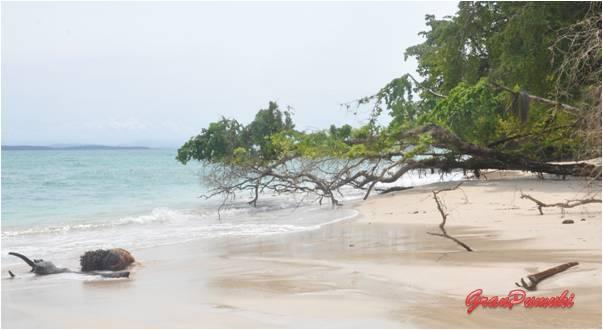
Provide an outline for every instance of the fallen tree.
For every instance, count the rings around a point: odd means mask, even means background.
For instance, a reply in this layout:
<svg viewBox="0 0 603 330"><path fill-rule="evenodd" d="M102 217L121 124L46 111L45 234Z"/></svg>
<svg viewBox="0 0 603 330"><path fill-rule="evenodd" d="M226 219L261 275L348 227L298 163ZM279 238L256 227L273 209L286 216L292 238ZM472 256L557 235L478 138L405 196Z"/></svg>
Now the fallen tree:
<svg viewBox="0 0 603 330"><path fill-rule="evenodd" d="M353 128L348 125L312 132L296 131L289 109L282 111L274 101L257 113L253 121L246 125L226 118L211 124L179 148L177 159L184 164L193 159L202 162L205 170L204 181L210 189L203 197L223 196L224 202L242 193L249 196L249 205L256 206L262 192L300 194L309 196L318 202L329 201L334 206L339 205L345 186L363 191L365 199L381 185L392 184L408 173L438 172L443 175L456 170L478 174L484 170L514 170L601 179L601 165L579 161L601 157L601 36L601 3L565 3L536 6L529 3L461 2L457 14L443 19L427 16L423 43L407 48L405 57L416 57L421 81L408 73L394 79L373 95L343 104L347 109L369 107L369 120L364 126ZM514 47L512 41L520 39L527 44L522 47ZM384 115L389 116L384 126L379 124ZM516 26L532 27L517 31Z"/></svg>
<svg viewBox="0 0 603 330"><path fill-rule="evenodd" d="M232 152L219 161L197 156L198 148L213 148L207 144L198 145L187 157L205 162L204 183L212 189L202 197L209 198L219 195L225 200L235 198L239 193L246 192L251 196L248 204L255 206L262 192L287 193L299 193L313 196L320 203L327 198L333 206L339 205L343 187L350 187L364 191L365 200L377 185L394 183L409 172L424 172L436 170L443 174L455 171L478 171L486 169L527 171L560 175L601 177L601 166L591 163L553 163L534 160L528 157L466 142L450 130L435 124L428 124L404 132L360 139L341 139L323 132L305 133L290 131L281 131L265 138L272 140L269 159L254 154L253 146L243 149L236 145L228 147ZM210 142L214 137L208 134L204 139ZM205 152L210 155L215 156L217 152ZM381 141L389 141L387 145Z"/></svg>

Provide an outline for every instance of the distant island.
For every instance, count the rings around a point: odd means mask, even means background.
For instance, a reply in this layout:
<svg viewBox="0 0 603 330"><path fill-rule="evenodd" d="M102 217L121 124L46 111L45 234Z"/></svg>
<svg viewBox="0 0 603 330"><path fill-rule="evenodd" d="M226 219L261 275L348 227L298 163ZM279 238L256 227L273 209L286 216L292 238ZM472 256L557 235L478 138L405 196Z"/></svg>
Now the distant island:
<svg viewBox="0 0 603 330"><path fill-rule="evenodd" d="M43 146L21 145L2 145L1 148L3 150L121 150L125 149L127 150L146 149L150 149L149 147L139 146L117 146L95 145L69 145Z"/></svg>

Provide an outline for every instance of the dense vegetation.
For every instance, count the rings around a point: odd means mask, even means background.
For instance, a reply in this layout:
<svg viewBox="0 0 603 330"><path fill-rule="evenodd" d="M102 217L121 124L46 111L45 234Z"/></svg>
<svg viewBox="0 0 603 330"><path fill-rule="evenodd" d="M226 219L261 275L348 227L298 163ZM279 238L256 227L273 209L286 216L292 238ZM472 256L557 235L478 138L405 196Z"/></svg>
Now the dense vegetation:
<svg viewBox="0 0 603 330"><path fill-rule="evenodd" d="M210 171L205 179L214 189L210 195L223 194L227 197L241 191L254 191L252 203L256 203L259 192L266 189L278 192L308 192L337 204L337 192L345 185L366 190L366 197L377 183L394 182L409 170L436 169L445 172L455 169L472 170L479 176L479 169L514 169L558 174L601 177L600 167L582 163L560 165L551 161L573 161L601 156L601 2L460 2L456 15L439 19L426 15L425 42L406 49L405 58L416 57L421 81L409 74L394 79L375 94L344 105L348 108L369 107L372 116L365 126L354 128L347 125L316 132L300 132L295 129L290 113L272 102L247 125L225 118L211 124L179 149L177 159L183 163L193 160L204 162ZM388 116L388 125L378 125L380 116Z"/></svg>

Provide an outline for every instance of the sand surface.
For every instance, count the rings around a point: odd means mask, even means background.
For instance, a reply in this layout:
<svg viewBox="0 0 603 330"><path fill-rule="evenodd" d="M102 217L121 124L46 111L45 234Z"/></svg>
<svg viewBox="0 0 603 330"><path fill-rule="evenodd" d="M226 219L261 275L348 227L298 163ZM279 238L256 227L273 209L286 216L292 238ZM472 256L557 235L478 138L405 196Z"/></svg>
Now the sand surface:
<svg viewBox="0 0 603 330"><path fill-rule="evenodd" d="M532 202L520 198L520 190L546 202L555 202L595 195L600 198L600 181L589 184L582 180L541 180L528 176L494 175L485 180L464 182L462 189L440 194L449 214L446 227L449 233L472 247L475 252L467 252L451 240L426 234L437 231L441 219L432 196L431 190L454 185L449 183L431 185L371 198L344 206L359 209L360 215L354 219L324 226L316 231L251 238L214 239L132 251L139 261L129 280L82 280L77 275L7 278L2 268L2 328L68 328L72 327L119 328L239 328L316 328L335 327L358 328L586 328L601 328L601 204L590 204L567 210L563 215L558 208L545 209L541 216ZM568 309L529 309L517 306L511 310L478 308L471 315L466 314L465 296L480 287L486 295L505 296L522 276L570 261L578 261L579 265L544 281L529 295L556 296L566 289L576 294L575 305ZM12 270L20 275L29 269L25 266ZM561 224L563 219L573 219L575 224Z"/></svg>

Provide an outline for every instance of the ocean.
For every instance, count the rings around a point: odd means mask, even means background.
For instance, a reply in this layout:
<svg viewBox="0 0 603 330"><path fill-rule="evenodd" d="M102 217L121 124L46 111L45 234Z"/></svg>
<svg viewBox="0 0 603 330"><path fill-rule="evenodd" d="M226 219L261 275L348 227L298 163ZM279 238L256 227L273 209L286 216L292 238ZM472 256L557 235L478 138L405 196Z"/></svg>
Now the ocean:
<svg viewBox="0 0 603 330"><path fill-rule="evenodd" d="M72 260L87 250L116 247L135 249L178 243L199 239L283 234L317 229L326 224L352 218L357 212L348 208L331 209L330 204L320 206L295 195L279 196L268 194L261 197L256 208L247 205L248 198L244 194L218 215L219 198L207 200L199 197L207 190L200 181L200 163L191 163L185 166L175 160L176 149L132 149L126 150L2 150L1 179L1 235L3 267L23 262L6 254L10 251L20 252L33 258L42 258L55 261ZM442 178L438 174L429 176L406 176L402 184L415 185L438 181ZM348 199L358 198L362 193L349 191Z"/></svg>

